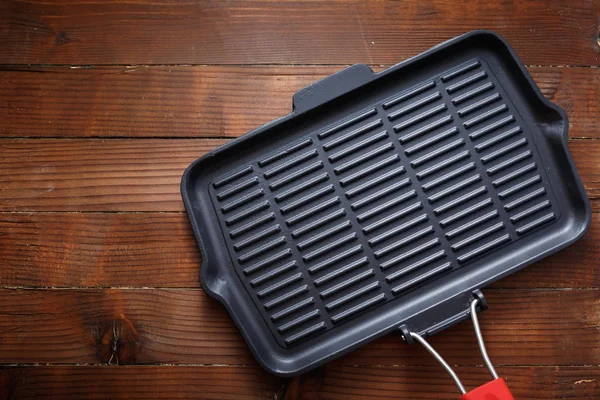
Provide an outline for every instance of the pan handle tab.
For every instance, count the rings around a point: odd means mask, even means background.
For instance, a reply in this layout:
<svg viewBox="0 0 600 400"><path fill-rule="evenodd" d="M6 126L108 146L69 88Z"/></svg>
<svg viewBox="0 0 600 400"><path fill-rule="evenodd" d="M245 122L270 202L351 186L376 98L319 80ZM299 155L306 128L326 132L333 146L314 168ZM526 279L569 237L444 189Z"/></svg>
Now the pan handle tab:
<svg viewBox="0 0 600 400"><path fill-rule="evenodd" d="M371 81L375 76L374 72L365 64L355 64L334 74L316 82L296 92L293 97L293 108L295 113L301 113L321 105L327 102L353 90Z"/></svg>
<svg viewBox="0 0 600 400"><path fill-rule="evenodd" d="M420 335L413 332L408 332L405 328L402 332L407 342L414 341L418 342L441 364L451 377L461 394L461 400L514 400L514 399L503 378L499 377L488 355L483 338L477 315L477 309L478 305L482 308L488 308L482 296L475 294L475 298L471 301L470 308L470 312L479 348L485 363L489 371L493 378L493 380L468 392L466 390L460 379L454 370L434 348Z"/></svg>

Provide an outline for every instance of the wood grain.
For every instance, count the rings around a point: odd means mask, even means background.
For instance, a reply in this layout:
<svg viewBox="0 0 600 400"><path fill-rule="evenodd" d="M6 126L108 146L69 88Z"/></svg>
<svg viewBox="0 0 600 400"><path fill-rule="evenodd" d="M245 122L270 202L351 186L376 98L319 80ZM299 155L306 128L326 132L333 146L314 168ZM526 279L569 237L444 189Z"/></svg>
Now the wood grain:
<svg viewBox="0 0 600 400"><path fill-rule="evenodd" d="M600 8L597 2L561 0L496 3L483 0L472 1L460 7L451 1L437 0L426 3L416 0L399 3L390 1L301 1L292 3L275 1L194 2L174 1L166 3L140 0L128 2L112 2L6 1L1 3L0 12L3 42L0 63L9 64L281 64L347 64L359 62L391 65L452 37L474 29L490 29L504 35L527 64L540 65L599 65L599 50L597 40Z"/></svg>
<svg viewBox="0 0 600 400"><path fill-rule="evenodd" d="M185 168L196 158L226 141L213 139L177 140L156 139L130 140L120 139L106 140L29 139L6 139L0 141L0 150L3 156L0 163L0 211L144 211L179 212L184 210L180 194L180 179ZM600 152L600 140L573 140L568 144L595 211L600 208L600 165L597 161L597 156Z"/></svg>
<svg viewBox="0 0 600 400"><path fill-rule="evenodd" d="M200 290L130 290L116 289L90 290L22 290L0 289L0 363L8 364L17 363L153 364L162 363L255 365L253 358L224 309ZM599 365L600 349L597 345L600 338L600 298L598 289L571 290L490 290L484 292L491 308L480 316L490 356L497 365ZM436 365L435 361L422 347L405 345L399 335L387 335L338 360L334 364L356 365ZM481 359L470 323L462 323L431 339L431 343L454 365L481 365Z"/></svg>
<svg viewBox="0 0 600 400"><path fill-rule="evenodd" d="M187 216L182 214L145 213L141 214L101 213L2 213L0 217L0 259L2 263L0 278L0 286L69 287L199 287L200 255Z"/></svg>
<svg viewBox="0 0 600 400"><path fill-rule="evenodd" d="M569 115L570 146L595 211L600 210L600 141L600 122L597 103L600 87L600 1L536 0L525 2L494 2L476 0L460 5L448 0L365 1L335 0L205 2L181 0L158 2L150 0L110 1L10 0L0 2L0 341L0 399L82 398L346 400L382 398L442 399L459 397L451 380L422 347L405 345L397 334L387 335L317 370L289 380L270 376L258 366L224 308L199 289L198 274L201 261L178 192L181 173L194 159L231 139L290 111L293 92L348 65L363 62L378 71L469 30L483 28L498 31L514 47L546 97L560 105ZM480 316L490 356L518 399L596 399L600 391L600 273L599 268L600 213L596 213L589 233L573 246L499 282L484 291L491 308ZM470 323L462 323L430 339L471 389L488 380Z"/></svg>
<svg viewBox="0 0 600 400"><path fill-rule="evenodd" d="M130 399L134 398L147 399L257 399L280 399L286 387L287 380L271 376L257 367L127 367L32 367L6 368L0 372L0 400L50 399Z"/></svg>
<svg viewBox="0 0 600 400"><path fill-rule="evenodd" d="M370 367L366 368L346 367L326 367L320 384L314 392L318 399L327 400L390 399L458 399L456 388L451 380L439 366L401 367ZM600 389L600 372L598 367L499 367L498 372L506 381L515 399L523 400L530 399L591 399L596 397ZM458 367L456 370L468 391L491 380L489 373L485 367ZM308 396L309 389L307 384L306 392Z"/></svg>
<svg viewBox="0 0 600 400"><path fill-rule="evenodd" d="M278 400L391 399L446 399L457 398L458 394L449 377L437 366L357 367L330 366L293 379L281 379L270 376L257 367L203 366L136 366L128 367L102 366L69 367L65 366L43 367L9 367L0 371L0 399L15 400L56 398L67 399L126 399L133 398L156 399L228 399L273 399ZM538 367L499 367L498 372L506 380L516 398L520 400L551 400L562 398L581 400L594 398L600 389L600 368L593 366L569 367ZM457 372L470 390L491 379L484 367L458 367Z"/></svg>
<svg viewBox="0 0 600 400"><path fill-rule="evenodd" d="M18 140L0 141L3 158L0 162L0 185L3 189L0 195L0 210L23 211L183 211L179 185L183 171L195 159L225 142L221 140Z"/></svg>
<svg viewBox="0 0 600 400"><path fill-rule="evenodd" d="M1 262L0 287L128 287L199 288L200 256L186 214L138 213L0 213L0 258ZM494 284L493 288L575 288L600 287L600 269L596 268L600 253L600 214L594 214L590 229L584 237L566 249Z"/></svg>
<svg viewBox="0 0 600 400"><path fill-rule="evenodd" d="M0 89L0 137L180 137L191 138L214 137L237 137L261 125L290 112L292 95L298 90L343 68L339 67L265 67L193 66L187 67L100 67L75 69L63 67L28 68L0 67L0 77L5 82ZM529 67L530 71L545 96L566 110L570 123L569 136L597 138L600 134L600 120L597 114L597 101L600 96L600 68L586 68Z"/></svg>

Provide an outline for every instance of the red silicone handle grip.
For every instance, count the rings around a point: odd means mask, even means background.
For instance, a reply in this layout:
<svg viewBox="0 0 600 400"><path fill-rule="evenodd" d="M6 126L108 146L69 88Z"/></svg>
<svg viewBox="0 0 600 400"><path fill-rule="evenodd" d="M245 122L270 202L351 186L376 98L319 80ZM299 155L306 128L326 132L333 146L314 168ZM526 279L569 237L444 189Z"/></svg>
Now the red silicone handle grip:
<svg viewBox="0 0 600 400"><path fill-rule="evenodd" d="M503 378L498 378L481 386L467 393L462 395L461 400L514 400L514 398L510 392Z"/></svg>

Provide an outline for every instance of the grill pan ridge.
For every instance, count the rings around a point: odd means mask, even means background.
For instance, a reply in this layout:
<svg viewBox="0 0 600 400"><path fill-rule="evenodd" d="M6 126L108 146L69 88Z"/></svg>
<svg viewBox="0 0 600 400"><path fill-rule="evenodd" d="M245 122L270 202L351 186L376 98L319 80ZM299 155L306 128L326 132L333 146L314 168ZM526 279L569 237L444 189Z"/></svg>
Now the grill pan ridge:
<svg viewBox="0 0 600 400"><path fill-rule="evenodd" d="M544 98L506 41L490 31L475 31L451 40L375 75L366 65L355 65L295 93L293 112L219 148L195 161L184 173L181 187L183 200L202 253L201 282L204 290L224 304L259 362L273 374L288 376L306 371L400 327L428 337L468 317L472 292L570 244L586 232L591 216L590 205L567 147L567 119L564 111Z"/></svg>

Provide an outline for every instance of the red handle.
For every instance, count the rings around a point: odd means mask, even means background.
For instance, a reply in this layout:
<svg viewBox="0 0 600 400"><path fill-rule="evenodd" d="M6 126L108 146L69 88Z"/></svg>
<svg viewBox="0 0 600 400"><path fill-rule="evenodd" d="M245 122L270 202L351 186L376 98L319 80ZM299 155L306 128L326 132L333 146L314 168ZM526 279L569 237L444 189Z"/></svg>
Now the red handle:
<svg viewBox="0 0 600 400"><path fill-rule="evenodd" d="M514 398L510 392L503 378L498 378L481 386L467 393L462 395L461 400L514 400Z"/></svg>

